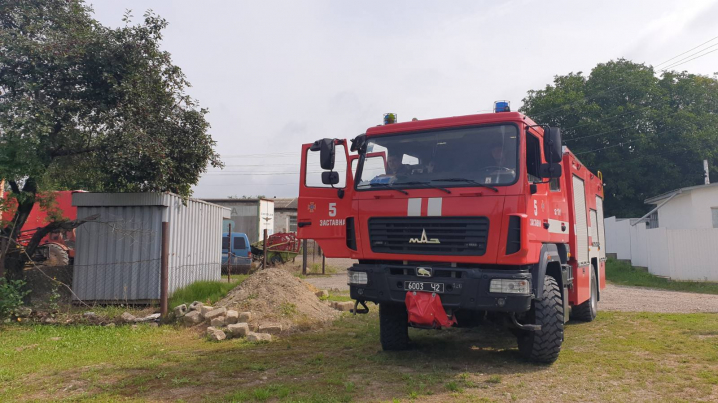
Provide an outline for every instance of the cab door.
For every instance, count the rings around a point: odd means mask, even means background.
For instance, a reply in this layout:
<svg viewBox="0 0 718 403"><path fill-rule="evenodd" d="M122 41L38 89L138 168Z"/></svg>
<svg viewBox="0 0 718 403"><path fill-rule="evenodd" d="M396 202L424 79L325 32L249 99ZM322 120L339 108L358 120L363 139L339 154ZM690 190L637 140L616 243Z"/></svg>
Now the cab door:
<svg viewBox="0 0 718 403"><path fill-rule="evenodd" d="M354 215L352 211L352 199L354 184L353 172L350 167L351 161L357 157L349 155L345 140L335 140L335 162L333 171L339 173L339 183L332 185L322 183L322 173L328 171L321 168L320 161L320 151L311 151L312 144L303 144L302 150L301 168L297 217L298 237L302 239L313 239L318 243L327 257L350 257L351 253L356 250ZM349 243L347 239L348 231L350 235Z"/></svg>

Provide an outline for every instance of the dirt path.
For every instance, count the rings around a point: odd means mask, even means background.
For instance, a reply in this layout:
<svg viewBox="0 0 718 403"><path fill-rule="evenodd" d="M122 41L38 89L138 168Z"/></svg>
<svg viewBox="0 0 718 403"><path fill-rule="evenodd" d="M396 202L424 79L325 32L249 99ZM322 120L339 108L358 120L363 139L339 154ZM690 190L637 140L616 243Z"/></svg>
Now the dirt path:
<svg viewBox="0 0 718 403"><path fill-rule="evenodd" d="M678 313L718 313L718 295L703 294L669 291L637 287L618 286L609 284L602 292L599 310L612 311L643 312ZM306 280L321 289L347 291L348 289L346 274L343 272L334 276L309 278Z"/></svg>
<svg viewBox="0 0 718 403"><path fill-rule="evenodd" d="M640 287L633 287L613 285L609 284L602 292L599 310L614 311L627 311L673 313L695 313L699 312L710 313L718 313L718 295L691 293L660 290Z"/></svg>

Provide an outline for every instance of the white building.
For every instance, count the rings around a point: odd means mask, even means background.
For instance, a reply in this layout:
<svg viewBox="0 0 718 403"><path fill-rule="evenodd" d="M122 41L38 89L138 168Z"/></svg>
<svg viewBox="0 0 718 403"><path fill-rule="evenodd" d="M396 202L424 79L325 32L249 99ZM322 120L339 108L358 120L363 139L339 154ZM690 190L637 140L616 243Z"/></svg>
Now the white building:
<svg viewBox="0 0 718 403"><path fill-rule="evenodd" d="M678 280L707 281L718 281L718 183L679 189L647 199L644 203L655 206L648 214L641 218L619 219L611 217L605 219L606 245L606 252L616 254L618 259L630 260L632 265L647 268L650 273Z"/></svg>
<svg viewBox="0 0 718 403"><path fill-rule="evenodd" d="M704 228L718 228L718 183L682 188L647 199L644 203L656 206L647 218L649 228L683 229Z"/></svg>

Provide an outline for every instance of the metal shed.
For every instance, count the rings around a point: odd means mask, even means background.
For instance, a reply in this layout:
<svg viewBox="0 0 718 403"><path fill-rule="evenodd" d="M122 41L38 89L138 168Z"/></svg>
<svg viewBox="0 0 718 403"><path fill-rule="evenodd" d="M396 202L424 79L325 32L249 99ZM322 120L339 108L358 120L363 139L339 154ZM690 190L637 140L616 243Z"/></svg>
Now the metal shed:
<svg viewBox="0 0 718 403"><path fill-rule="evenodd" d="M77 227L73 279L74 299L110 303L145 303L159 300L161 291L162 222L168 222L169 249L168 258L168 291L170 296L175 290L199 280L219 280L221 276L221 243L223 219L230 218L230 210L221 206L194 199L186 199L171 193L74 193L72 204L78 208L77 217L84 218L97 214L100 218Z"/></svg>

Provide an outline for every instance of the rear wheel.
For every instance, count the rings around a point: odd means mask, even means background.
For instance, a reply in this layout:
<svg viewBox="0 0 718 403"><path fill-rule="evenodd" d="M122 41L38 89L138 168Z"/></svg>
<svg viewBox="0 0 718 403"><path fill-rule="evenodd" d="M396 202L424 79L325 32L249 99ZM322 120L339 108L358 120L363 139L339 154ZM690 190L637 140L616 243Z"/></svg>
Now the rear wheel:
<svg viewBox="0 0 718 403"><path fill-rule="evenodd" d="M588 300L581 304L573 308L571 316L574 319L587 322L593 321L597 315L598 284L595 272L595 268L591 265L590 284L590 296Z"/></svg>
<svg viewBox="0 0 718 403"><path fill-rule="evenodd" d="M551 363L557 359L562 345L564 328L563 319L563 306L560 289L555 279L547 275L544 279L543 295L538 299L532 300L532 307L526 318L527 323L542 326L540 331L523 331L517 336L519 351L524 357L534 362Z"/></svg>
<svg viewBox="0 0 718 403"><path fill-rule="evenodd" d="M409 348L408 325L408 314L405 306L401 304L397 304L381 303L379 307L380 327L380 339L383 351L389 351L404 350Z"/></svg>
<svg viewBox="0 0 718 403"><path fill-rule="evenodd" d="M69 266L70 260L68 252L59 245L50 243L41 246L43 250L42 253L45 257L45 259L42 263L43 265L56 267L57 266Z"/></svg>

